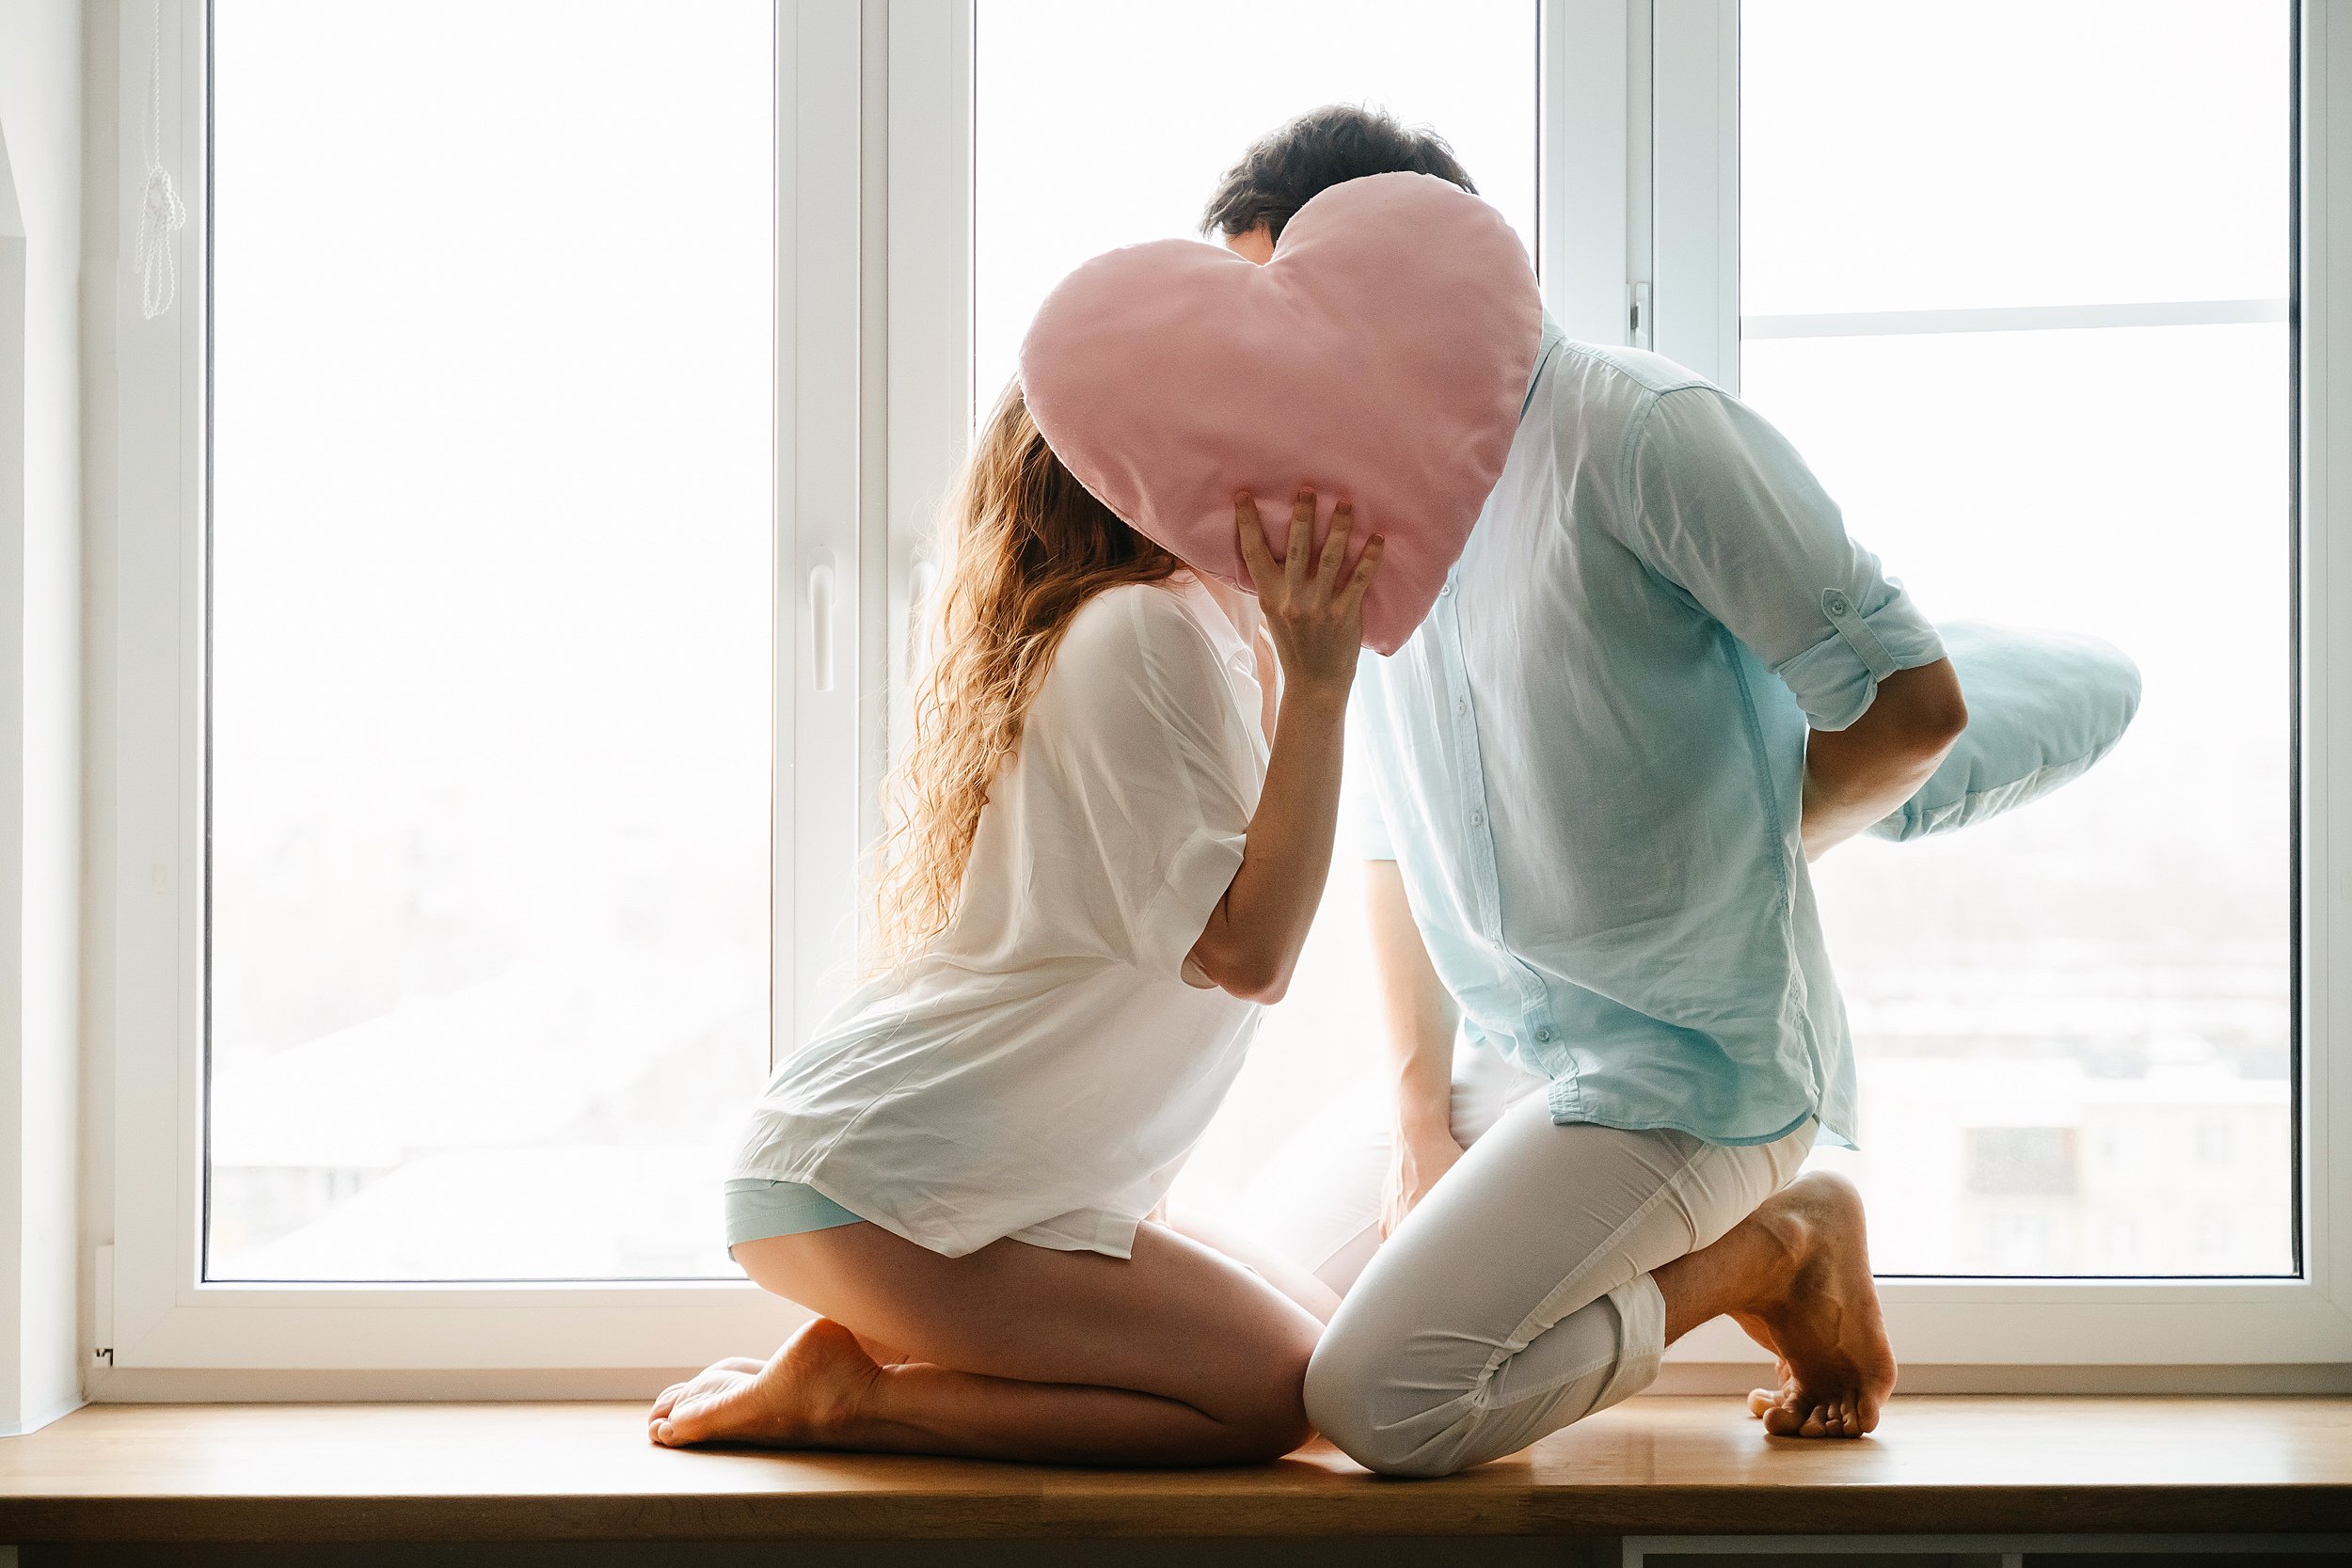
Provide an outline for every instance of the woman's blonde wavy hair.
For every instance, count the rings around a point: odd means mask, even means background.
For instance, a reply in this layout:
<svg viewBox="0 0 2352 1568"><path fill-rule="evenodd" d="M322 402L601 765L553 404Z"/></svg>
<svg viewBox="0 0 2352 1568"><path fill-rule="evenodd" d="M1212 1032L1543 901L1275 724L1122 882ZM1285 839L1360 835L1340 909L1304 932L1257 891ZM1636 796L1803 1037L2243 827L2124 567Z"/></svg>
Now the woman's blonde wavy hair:
<svg viewBox="0 0 2352 1568"><path fill-rule="evenodd" d="M1179 560L1133 530L1086 490L1055 456L1039 432L1016 381L1003 394L975 445L942 523L946 556L932 616L932 660L914 687L911 740L885 790L886 833L879 856L872 967L884 970L907 962L953 921L980 813L993 780L1019 745L1025 721L1061 640L1083 604L1108 586L1162 581L1182 568Z"/></svg>

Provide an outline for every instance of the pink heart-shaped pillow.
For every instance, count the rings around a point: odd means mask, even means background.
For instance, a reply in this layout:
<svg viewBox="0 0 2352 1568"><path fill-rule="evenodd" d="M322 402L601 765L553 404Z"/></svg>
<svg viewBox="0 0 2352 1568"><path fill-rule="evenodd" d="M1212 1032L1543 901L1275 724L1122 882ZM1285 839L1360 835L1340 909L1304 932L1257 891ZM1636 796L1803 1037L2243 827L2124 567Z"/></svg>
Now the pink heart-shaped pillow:
<svg viewBox="0 0 2352 1568"><path fill-rule="evenodd" d="M1285 227L1271 261L1261 267L1209 243L1170 239L1117 249L1080 265L1042 303L1021 346L1020 374L1029 410L1050 447L1076 478L1119 516L1197 569L1247 587L1234 536L1232 493L1256 495L1274 548L1283 553L1291 498L1302 483L1318 492L1318 540L1341 497L1355 502L1357 547L1375 531L1388 536L1384 562L1365 604L1364 645L1393 653L1426 615L1505 464L1539 346L1542 307L1526 255L1513 231L1487 203L1434 176L1396 172L1345 182L1312 198Z"/></svg>

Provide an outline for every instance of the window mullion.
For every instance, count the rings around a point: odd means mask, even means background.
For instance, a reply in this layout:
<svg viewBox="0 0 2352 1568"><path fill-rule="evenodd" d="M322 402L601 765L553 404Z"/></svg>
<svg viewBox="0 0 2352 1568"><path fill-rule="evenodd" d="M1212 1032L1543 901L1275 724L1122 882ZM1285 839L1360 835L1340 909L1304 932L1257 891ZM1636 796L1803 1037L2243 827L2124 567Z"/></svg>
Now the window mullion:
<svg viewBox="0 0 2352 1568"><path fill-rule="evenodd" d="M992 402L998 388L974 388L972 366L972 0L929 0L891 7L889 38L888 343L887 541L889 647L885 666L890 693L883 737L893 757L910 737L910 682L922 664L920 639L937 570L930 553L939 509L957 475L973 423L975 399Z"/></svg>
<svg viewBox="0 0 2352 1568"><path fill-rule="evenodd" d="M2330 352L2352 327L2337 308L2352 299L2352 26L2325 0L2302 0L2297 27L2299 183L2295 352L2297 362L2299 589L2300 878L2303 1116L2297 1131L2301 1168L2302 1270L2335 1308L2339 1324L2352 1324L2352 1207L2339 1198L2352 1165L2338 1146L2352 1135L2352 1073L2342 1066L2352 1034L2352 990L2333 983L2352 963L2352 923L2341 918L2352 883L2339 847L2352 842L2352 728L2332 721L2352 681L2352 641L2333 636L2335 626L2352 623L2352 554L2340 546L2352 524L2352 355ZM2352 1326L2339 1329L2341 1358L2352 1358Z"/></svg>
<svg viewBox="0 0 2352 1568"><path fill-rule="evenodd" d="M1618 345L1628 340L1629 227L1628 195L1632 150L1629 120L1629 38L1638 8L1645 24L1647 8L1621 0L1545 0L1540 10L1538 264L1546 305L1570 339Z"/></svg>
<svg viewBox="0 0 2352 1568"><path fill-rule="evenodd" d="M1656 0L1651 35L1652 88L1653 348L1732 392L1738 389L1738 0Z"/></svg>
<svg viewBox="0 0 2352 1568"><path fill-rule="evenodd" d="M864 169L859 159L841 156L861 139L863 27L858 0L817 0L779 8L778 27L792 33L793 76L781 86L791 124L790 207L778 217L792 277L783 320L791 324L778 412L790 436L779 451L785 531L778 557L791 563L778 598L779 671L779 795L789 802L790 839L778 845L774 1043L779 1052L806 1037L853 955L850 925L862 816L860 702L865 680L861 463Z"/></svg>

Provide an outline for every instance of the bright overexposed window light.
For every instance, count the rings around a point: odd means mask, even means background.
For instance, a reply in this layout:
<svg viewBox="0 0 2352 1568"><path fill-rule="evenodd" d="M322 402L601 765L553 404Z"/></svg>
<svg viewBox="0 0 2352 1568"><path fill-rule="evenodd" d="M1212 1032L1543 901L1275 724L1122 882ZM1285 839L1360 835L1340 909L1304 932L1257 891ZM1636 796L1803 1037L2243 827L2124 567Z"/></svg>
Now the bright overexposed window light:
<svg viewBox="0 0 2352 1568"><path fill-rule="evenodd" d="M1443 135L1483 194L1535 251L1538 8L1529 0L1206 0L1178 8L1062 0L977 0L974 26L974 385L982 413L1010 376L1019 341L1038 303L1060 277L1089 257L1121 244L1198 235L1201 211L1222 177L1255 138L1308 109L1334 103L1372 104ZM1379 1124L1379 1037L1369 987L1359 867L1342 856L1285 1002L1267 1016L1242 1078L1179 1182L1178 1203L1246 1226L1257 1186L1317 1117L1316 1142L1343 1144L1357 1127Z"/></svg>
<svg viewBox="0 0 2352 1568"><path fill-rule="evenodd" d="M1823 0L1745 0L1740 37L1741 393L1789 436L1842 506L1849 526L1938 618L2066 627L2111 639L2140 663L2146 696L2134 730L2102 766L2048 800L1947 840L1839 847L1814 873L1860 1056L1863 1148L1852 1159L1870 1204L1872 1254L1883 1273L1935 1275L2239 1275L2293 1271L2292 570L2288 268L2292 54L2285 0L2002 0L1958 8Z"/></svg>
<svg viewBox="0 0 2352 1568"><path fill-rule="evenodd" d="M364 1280L727 1275L716 1196L739 1115L768 1069L773 192L771 7L758 1L417 0L394 8L220 0L212 8L209 1060L206 1273L211 1279Z"/></svg>

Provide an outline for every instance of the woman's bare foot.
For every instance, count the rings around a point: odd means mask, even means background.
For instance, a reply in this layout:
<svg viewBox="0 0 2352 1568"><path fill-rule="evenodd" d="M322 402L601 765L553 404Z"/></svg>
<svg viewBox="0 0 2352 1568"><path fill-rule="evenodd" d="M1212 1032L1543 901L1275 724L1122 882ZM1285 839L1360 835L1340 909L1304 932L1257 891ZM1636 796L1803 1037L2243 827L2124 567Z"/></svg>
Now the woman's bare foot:
<svg viewBox="0 0 2352 1568"><path fill-rule="evenodd" d="M1851 1182L1827 1172L1802 1176L1742 1222L1767 1230L1790 1260L1782 1284L1733 1317L1759 1342L1775 1354L1781 1379L1779 1391L1757 1389L1750 1395L1750 1409L1774 1436L1858 1437L1874 1430L1896 1382L1897 1370L1868 1264L1863 1201Z"/></svg>
<svg viewBox="0 0 2352 1568"><path fill-rule="evenodd" d="M727 1441L774 1447L830 1447L849 1426L880 1368L847 1327L819 1317L800 1330L766 1363L739 1357L718 1362L691 1380L665 1390L649 1411L649 1438L658 1445L675 1447Z"/></svg>

